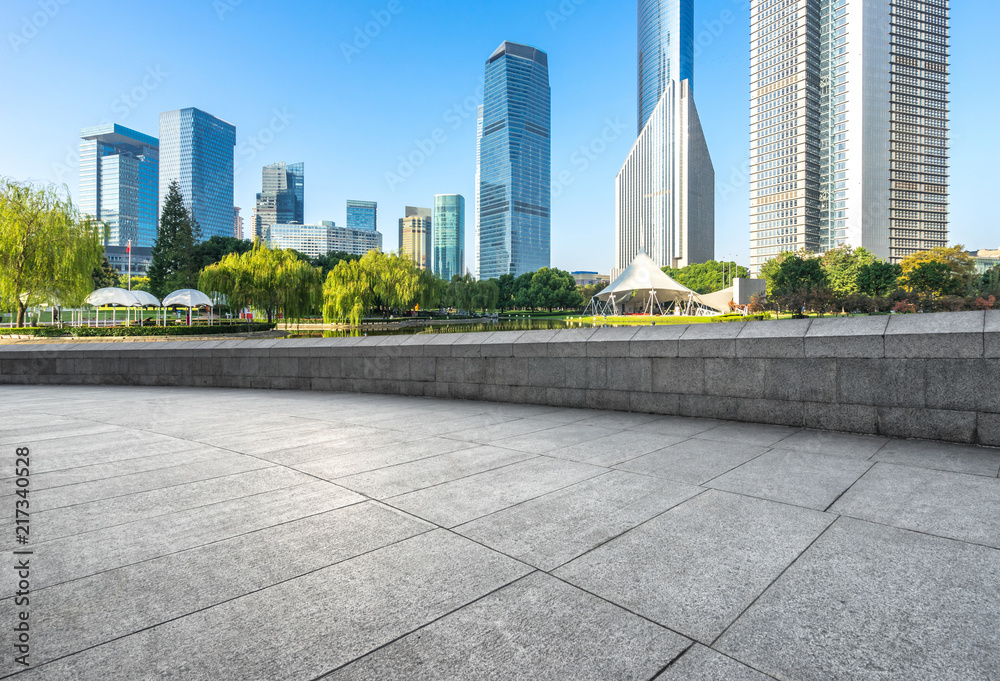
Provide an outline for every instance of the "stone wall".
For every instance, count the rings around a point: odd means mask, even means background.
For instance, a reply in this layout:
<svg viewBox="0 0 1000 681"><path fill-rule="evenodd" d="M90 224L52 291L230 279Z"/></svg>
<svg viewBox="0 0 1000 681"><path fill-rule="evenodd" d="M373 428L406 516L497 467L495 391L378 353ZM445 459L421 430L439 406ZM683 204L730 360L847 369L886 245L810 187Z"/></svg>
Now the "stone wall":
<svg viewBox="0 0 1000 681"><path fill-rule="evenodd" d="M0 345L0 383L194 386L349 391L542 404L729 419L901 437L913 437L1000 446L1000 311L827 319L522 332L428 334L341 339L201 341Z"/></svg>

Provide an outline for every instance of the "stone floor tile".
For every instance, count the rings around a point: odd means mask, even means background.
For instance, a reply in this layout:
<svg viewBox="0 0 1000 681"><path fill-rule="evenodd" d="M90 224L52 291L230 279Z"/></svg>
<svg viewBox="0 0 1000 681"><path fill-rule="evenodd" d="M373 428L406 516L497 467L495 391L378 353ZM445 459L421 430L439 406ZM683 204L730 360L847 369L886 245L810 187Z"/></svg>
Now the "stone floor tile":
<svg viewBox="0 0 1000 681"><path fill-rule="evenodd" d="M714 428L704 431L693 436L697 438L716 441L729 441L768 447L800 431L800 429L790 427L753 423L742 423L724 422Z"/></svg>
<svg viewBox="0 0 1000 681"><path fill-rule="evenodd" d="M774 444L775 448L865 460L869 459L887 444L890 440L886 437L878 437L863 435L812 430L802 430Z"/></svg>
<svg viewBox="0 0 1000 681"><path fill-rule="evenodd" d="M494 445L539 454L584 442L590 442L622 431L616 428L586 426L575 423L564 425L560 425L495 441Z"/></svg>
<svg viewBox="0 0 1000 681"><path fill-rule="evenodd" d="M1000 449L920 440L892 440L874 456L874 460L897 464L995 477L1000 473Z"/></svg>
<svg viewBox="0 0 1000 681"><path fill-rule="evenodd" d="M765 447L725 441L717 441L690 439L663 449L614 466L618 469L700 485L727 472L768 451Z"/></svg>
<svg viewBox="0 0 1000 681"><path fill-rule="evenodd" d="M696 643L661 675L656 677L656 681L768 681L772 678L700 644Z"/></svg>
<svg viewBox="0 0 1000 681"><path fill-rule="evenodd" d="M675 436L630 430L589 440L558 449L547 451L544 455L604 466L612 466L687 440L687 436Z"/></svg>

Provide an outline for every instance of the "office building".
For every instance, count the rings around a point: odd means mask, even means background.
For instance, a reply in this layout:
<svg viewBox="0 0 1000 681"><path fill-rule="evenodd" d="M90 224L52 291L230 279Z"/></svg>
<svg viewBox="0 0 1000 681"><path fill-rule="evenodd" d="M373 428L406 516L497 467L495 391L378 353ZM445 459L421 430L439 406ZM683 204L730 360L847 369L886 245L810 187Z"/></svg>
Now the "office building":
<svg viewBox="0 0 1000 681"><path fill-rule="evenodd" d="M126 247L129 241L136 247L151 248L156 240L158 219L159 185L159 139L116 124L108 124L81 130L79 208L81 213L107 225L105 247Z"/></svg>
<svg viewBox="0 0 1000 681"><path fill-rule="evenodd" d="M128 277L147 277L149 269L152 263L152 247L140 247L132 246L130 250L127 245L117 246L105 246L104 254L110 264L118 273L122 288L128 288Z"/></svg>
<svg viewBox="0 0 1000 681"><path fill-rule="evenodd" d="M866 249L894 263L917 251L946 246L948 237L948 157L949 1L939 0L751 0L751 270L757 274L764 263L784 251L822 252L845 244Z"/></svg>
<svg viewBox="0 0 1000 681"><path fill-rule="evenodd" d="M603 275L593 271L575 271L570 273L578 286L592 286L601 284L608 285L611 280L609 275Z"/></svg>
<svg viewBox="0 0 1000 681"><path fill-rule="evenodd" d="M405 211L405 217L399 220L399 237L400 253L411 260L421 269L427 270L432 268L433 243L432 238L432 209L406 206Z"/></svg>
<svg viewBox="0 0 1000 681"><path fill-rule="evenodd" d="M256 206L253 230L254 234L263 240L268 240L268 230L272 224L304 224L304 163L290 164L279 162L263 167L262 172L262 192L256 195Z"/></svg>
<svg viewBox="0 0 1000 681"><path fill-rule="evenodd" d="M227 237L233 234L235 126L195 108L160 113L160 147L159 206L163 205L171 182L178 181L185 205L200 228L202 240L206 240L213 236Z"/></svg>
<svg viewBox="0 0 1000 681"><path fill-rule="evenodd" d="M435 274L449 282L456 275L463 276L465 272L465 199L461 195L453 194L435 195L433 218L433 269Z"/></svg>
<svg viewBox="0 0 1000 681"><path fill-rule="evenodd" d="M347 228L352 229L370 231L376 231L378 227L377 212L377 202L371 201L347 200Z"/></svg>
<svg viewBox="0 0 1000 681"><path fill-rule="evenodd" d="M244 221L240 214L242 208L234 206L233 210L234 214L233 233L233 237L237 239L243 239Z"/></svg>
<svg viewBox="0 0 1000 681"><path fill-rule="evenodd" d="M274 224L270 226L268 244L274 249L293 249L313 258L332 252L344 252L360 256L367 254L370 250L382 250L382 233L375 231L337 227L333 221L323 221L315 225L289 224Z"/></svg>
<svg viewBox="0 0 1000 681"><path fill-rule="evenodd" d="M483 117L484 107L479 105L477 115L477 133L476 156L475 197L474 215L475 229L475 246L476 250L475 263L475 278L480 279L480 262L478 245L480 242L480 199L481 177L481 149L483 129Z"/></svg>
<svg viewBox="0 0 1000 681"><path fill-rule="evenodd" d="M984 274L991 269L1000 265L1000 249L982 249L975 251L966 251L973 258L975 265L975 272L980 275Z"/></svg>
<svg viewBox="0 0 1000 681"><path fill-rule="evenodd" d="M616 179L615 234L615 265L611 277L617 277L641 253L645 253L660 267L681 267L714 259L714 170L694 99L693 0L640 0L638 8L638 46L637 93L638 137Z"/></svg>
<svg viewBox="0 0 1000 681"><path fill-rule="evenodd" d="M495 278L505 274L521 275L550 265L551 233L551 96L546 53L532 47L505 41L490 57L486 65L482 128L480 145L477 256L479 277L483 279Z"/></svg>

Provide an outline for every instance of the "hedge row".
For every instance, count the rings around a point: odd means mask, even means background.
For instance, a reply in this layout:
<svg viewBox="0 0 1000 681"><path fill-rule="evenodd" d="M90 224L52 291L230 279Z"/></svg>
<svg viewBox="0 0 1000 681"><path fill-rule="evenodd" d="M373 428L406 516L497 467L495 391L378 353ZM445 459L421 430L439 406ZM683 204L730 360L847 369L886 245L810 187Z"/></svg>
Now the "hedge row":
<svg viewBox="0 0 1000 681"><path fill-rule="evenodd" d="M240 324L179 326L141 326L119 327L74 327L69 331L73 336L80 337L167 336L213 335L231 333L246 333L270 331L276 327L275 323L258 322L238 323Z"/></svg>
<svg viewBox="0 0 1000 681"><path fill-rule="evenodd" d="M56 327L22 327L8 328L0 327L0 336L11 335L33 336L44 337L56 337L64 335L65 331Z"/></svg>

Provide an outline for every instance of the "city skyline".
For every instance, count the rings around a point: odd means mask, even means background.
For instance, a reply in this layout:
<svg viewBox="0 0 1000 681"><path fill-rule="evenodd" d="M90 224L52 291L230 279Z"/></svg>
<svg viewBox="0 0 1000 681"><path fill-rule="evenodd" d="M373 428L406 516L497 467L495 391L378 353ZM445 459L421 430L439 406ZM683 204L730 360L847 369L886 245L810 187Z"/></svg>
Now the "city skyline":
<svg viewBox="0 0 1000 681"><path fill-rule="evenodd" d="M194 58L179 59L173 47L140 44L123 37L135 53L133 68L102 61L105 48L80 49L72 31L92 25L92 17L75 4L65 5L34 40L0 57L14 84L43 111L37 124L9 105L2 121L26 132L4 143L4 174L69 184L75 201L79 201L74 164L79 129L106 119L155 135L158 112L193 104L238 126L235 205L251 206L262 166L285 157L310 162L313 192L306 221L333 217L341 224L344 196L369 196L395 216L406 204L425 203L444 190L474 196L475 114L483 53L505 37L533 44L559 58L560 75L553 90L553 186L552 265L565 269L608 270L613 246L613 191L609 183L627 152L635 122L635 9L587 4L564 16L558 8L516 3L462 9L446 20L476 27L458 41L406 62L390 36L441 20L444 14L407 7L349 62L340 51L383 5L369 2L327 10L323 27L332 34L330 75L322 81L357 90L363 82L387 76L386 87L373 87L347 111L328 109L302 78L288 78L256 103L241 89L248 80L224 67L225 79L204 76L213 69L195 69ZM695 8L698 107L717 171L717 256L735 255L748 264L749 8L729 2L699 2ZM952 8L951 241L972 249L998 246L986 204L986 161L997 152L994 136L976 139L996 94L978 91L987 74L983 66L997 50L974 17L977 3ZM226 47L230 58L237 32L277 16L242 4L220 19L210 6L181 2L163 16L167 24L190 23L192 40L213 36L219 43L199 42L199 58L220 65ZM388 114L384 103L423 88L435 73L449 75L445 88L433 94L425 111ZM448 137L390 191L384 174L397 171L400 157L419 157L417 142L430 141L439 127ZM278 36L311 31L301 16L276 24ZM67 50L80 54L63 77L52 60ZM12 2L13 31L35 3ZM48 94L22 74L27 66L50 81ZM79 87L72 76L80 69L93 70L95 76ZM296 58L301 65L316 59L317 51L310 47ZM71 112L59 111L55 99L78 101ZM467 208L467 239L474 239L472 205ZM244 57L253 65L264 56L253 50ZM597 35L603 40L600 51L588 49ZM302 15L322 11L306 3ZM396 247L391 229L385 250Z"/></svg>

